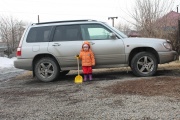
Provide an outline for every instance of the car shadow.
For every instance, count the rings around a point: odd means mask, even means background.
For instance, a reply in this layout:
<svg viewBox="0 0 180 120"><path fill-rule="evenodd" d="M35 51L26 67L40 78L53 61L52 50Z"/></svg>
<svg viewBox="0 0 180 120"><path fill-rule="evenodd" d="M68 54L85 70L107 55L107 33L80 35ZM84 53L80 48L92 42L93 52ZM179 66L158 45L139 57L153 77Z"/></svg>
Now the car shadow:
<svg viewBox="0 0 180 120"><path fill-rule="evenodd" d="M114 80L118 79L116 80L123 79L121 80L125 79L138 78L138 79L142 77L138 77L133 74L132 71L127 71L129 72L120 70L108 71L104 70L103 72L103 70L99 72L93 72L93 81L99 81ZM58 77L55 81L49 82L43 82L35 78L32 78L27 81L26 84L34 84L38 85L55 84L59 83L61 84L74 83L74 80L77 75L77 73L71 73L67 74L68 75L61 77L63 76ZM166 76L180 76L180 71L174 70L157 70L157 73L153 76L150 77ZM83 74L79 74L82 76L83 78Z"/></svg>

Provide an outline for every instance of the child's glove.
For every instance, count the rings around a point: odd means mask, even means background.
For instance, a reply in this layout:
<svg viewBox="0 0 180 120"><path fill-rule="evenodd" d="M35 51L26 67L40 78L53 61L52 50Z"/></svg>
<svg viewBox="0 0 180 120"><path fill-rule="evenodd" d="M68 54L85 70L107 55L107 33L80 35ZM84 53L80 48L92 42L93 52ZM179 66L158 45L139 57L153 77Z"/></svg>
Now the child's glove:
<svg viewBox="0 0 180 120"><path fill-rule="evenodd" d="M77 53L76 58L79 59L79 55Z"/></svg>

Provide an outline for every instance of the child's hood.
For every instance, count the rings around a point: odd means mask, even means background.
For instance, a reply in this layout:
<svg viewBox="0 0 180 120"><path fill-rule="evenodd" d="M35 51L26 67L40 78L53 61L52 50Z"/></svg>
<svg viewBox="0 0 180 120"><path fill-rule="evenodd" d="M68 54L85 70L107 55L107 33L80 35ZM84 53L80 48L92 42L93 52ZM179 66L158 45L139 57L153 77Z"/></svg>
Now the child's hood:
<svg viewBox="0 0 180 120"><path fill-rule="evenodd" d="M88 41L84 41L84 43L82 45L82 52L83 50L83 45L87 44L89 46L89 50L91 50L91 47L89 42Z"/></svg>
<svg viewBox="0 0 180 120"><path fill-rule="evenodd" d="M83 45L82 43L82 48L84 44L87 44L89 47L90 49L90 43L88 41L84 41Z"/></svg>

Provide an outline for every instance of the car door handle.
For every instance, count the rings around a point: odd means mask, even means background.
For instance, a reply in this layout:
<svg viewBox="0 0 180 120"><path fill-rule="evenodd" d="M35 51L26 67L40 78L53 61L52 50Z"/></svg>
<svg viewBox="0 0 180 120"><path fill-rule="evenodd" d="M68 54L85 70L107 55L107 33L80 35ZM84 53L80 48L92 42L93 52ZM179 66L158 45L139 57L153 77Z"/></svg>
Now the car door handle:
<svg viewBox="0 0 180 120"><path fill-rule="evenodd" d="M56 43L55 43L51 46L60 46L62 44Z"/></svg>
<svg viewBox="0 0 180 120"><path fill-rule="evenodd" d="M88 42L92 45L96 44L93 42L92 42Z"/></svg>

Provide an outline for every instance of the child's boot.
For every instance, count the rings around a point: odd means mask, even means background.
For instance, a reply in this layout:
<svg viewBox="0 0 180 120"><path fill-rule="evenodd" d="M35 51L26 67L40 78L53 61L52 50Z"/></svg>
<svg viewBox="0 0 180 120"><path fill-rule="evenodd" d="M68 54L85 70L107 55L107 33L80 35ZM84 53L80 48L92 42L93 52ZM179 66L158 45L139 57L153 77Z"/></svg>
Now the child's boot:
<svg viewBox="0 0 180 120"><path fill-rule="evenodd" d="M89 80L92 80L92 74L89 74Z"/></svg>
<svg viewBox="0 0 180 120"><path fill-rule="evenodd" d="M84 81L87 81L87 75L84 75Z"/></svg>

